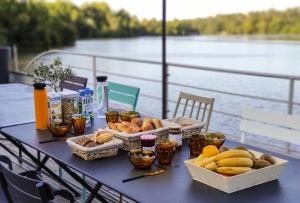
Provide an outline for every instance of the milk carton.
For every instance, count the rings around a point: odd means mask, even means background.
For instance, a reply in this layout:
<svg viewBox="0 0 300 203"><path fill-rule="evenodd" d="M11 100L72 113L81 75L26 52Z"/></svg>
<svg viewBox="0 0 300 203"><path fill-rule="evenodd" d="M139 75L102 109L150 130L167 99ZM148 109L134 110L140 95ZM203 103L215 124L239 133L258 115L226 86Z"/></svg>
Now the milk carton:
<svg viewBox="0 0 300 203"><path fill-rule="evenodd" d="M62 104L61 100L61 96L58 94L54 92L50 93L48 93L48 111L49 123L52 124L61 124L62 122L62 111L61 104Z"/></svg>

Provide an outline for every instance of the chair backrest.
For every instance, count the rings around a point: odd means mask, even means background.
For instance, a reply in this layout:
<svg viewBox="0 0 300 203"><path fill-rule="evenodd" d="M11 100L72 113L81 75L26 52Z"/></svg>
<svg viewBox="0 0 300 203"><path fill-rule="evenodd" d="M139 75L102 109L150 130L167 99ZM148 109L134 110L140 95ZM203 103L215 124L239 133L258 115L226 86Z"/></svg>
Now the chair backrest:
<svg viewBox="0 0 300 203"><path fill-rule="evenodd" d="M126 104L132 107L132 110L135 111L137 103L140 90L140 88L135 87L121 84L112 82L108 82L108 97L110 101L114 101L120 103Z"/></svg>
<svg viewBox="0 0 300 203"><path fill-rule="evenodd" d="M50 202L50 199L54 199L53 198L50 187L44 183L40 181L28 178L15 173L10 165L8 168L3 165L4 164L0 164L0 172L3 179L1 177L1 182L2 186L7 188L9 192L5 195L9 198L7 199L12 199L13 202L19 203L41 203Z"/></svg>
<svg viewBox="0 0 300 203"><path fill-rule="evenodd" d="M272 112L268 112L260 110L253 108L247 108L242 110L242 118L240 126L240 131L268 137L280 140L284 140L284 141L296 144L300 144L300 118L299 116L283 114L283 113Z"/></svg>
<svg viewBox="0 0 300 203"><path fill-rule="evenodd" d="M77 91L83 89L85 89L87 84L87 80L89 79L83 77L77 76L73 76L73 77L60 83L61 90L65 89L74 90L72 91Z"/></svg>
<svg viewBox="0 0 300 203"><path fill-rule="evenodd" d="M205 132L207 132L210 121L214 103L214 98L210 98L198 96L182 92L181 91L175 108L175 110L173 115L174 119L176 117L180 107L180 104L183 104L182 117L185 117L187 112L188 106L189 106L191 107L189 112L188 115L189 118L195 118L197 121L200 118L201 121L205 122L205 129L204 127ZM189 105L190 101L192 103L191 106ZM196 110L198 111L193 111Z"/></svg>

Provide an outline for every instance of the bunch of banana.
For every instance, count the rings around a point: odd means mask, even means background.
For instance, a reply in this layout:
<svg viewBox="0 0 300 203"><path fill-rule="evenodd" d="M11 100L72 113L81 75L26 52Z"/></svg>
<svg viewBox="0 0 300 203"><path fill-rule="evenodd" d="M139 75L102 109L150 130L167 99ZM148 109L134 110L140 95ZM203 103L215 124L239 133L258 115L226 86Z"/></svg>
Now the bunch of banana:
<svg viewBox="0 0 300 203"><path fill-rule="evenodd" d="M235 175L251 171L253 166L253 160L251 159L251 155L248 151L244 150L240 150L234 149L235 150L230 150L222 152L212 157L206 158L201 155L195 160L195 164L197 164L197 165L224 175Z"/></svg>

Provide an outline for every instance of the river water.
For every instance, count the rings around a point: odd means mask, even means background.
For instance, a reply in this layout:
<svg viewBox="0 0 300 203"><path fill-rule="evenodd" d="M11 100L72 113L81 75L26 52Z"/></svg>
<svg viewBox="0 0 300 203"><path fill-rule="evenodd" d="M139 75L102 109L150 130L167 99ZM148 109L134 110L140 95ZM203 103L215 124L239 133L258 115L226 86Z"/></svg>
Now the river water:
<svg viewBox="0 0 300 203"><path fill-rule="evenodd" d="M169 62L239 70L287 74L300 76L300 42L292 41L277 41L230 37L190 36L188 37L168 37L167 56ZM213 89L237 93L287 100L288 96L288 81L275 79L244 76L219 73L171 67L169 69L170 74L169 81L204 88ZM161 56L161 39L158 37L138 37L140 38L118 39L80 40L72 47L62 48L65 50L84 53L91 53L101 55L133 58L138 59L155 60L159 61ZM287 112L287 105L285 104L245 98L206 91L169 85L169 99L176 100L180 91L208 97L213 97L216 99L214 109L218 111L225 111L234 114L240 114L241 110L246 107L254 107L272 111ZM160 80L161 78L161 67L156 65L150 65L97 59L97 69L101 74L101 71ZM161 84L143 80L139 80L115 76L108 74L111 81L127 84L140 87L142 95L150 95L154 97L161 97ZM239 135L239 119L218 113L214 113L212 119L211 128L232 134ZM138 103L137 110L145 112L150 115L161 116L161 101L154 99L140 96ZM69 57L61 55L64 62L73 66L82 67L91 69L92 65L92 59L83 57ZM77 71L77 74L83 75L92 80L92 73L89 71ZM299 87L300 82L296 82L295 93L296 100L300 102ZM169 109L172 113L174 109L174 103L169 103ZM295 114L300 114L300 109L296 106L294 109Z"/></svg>

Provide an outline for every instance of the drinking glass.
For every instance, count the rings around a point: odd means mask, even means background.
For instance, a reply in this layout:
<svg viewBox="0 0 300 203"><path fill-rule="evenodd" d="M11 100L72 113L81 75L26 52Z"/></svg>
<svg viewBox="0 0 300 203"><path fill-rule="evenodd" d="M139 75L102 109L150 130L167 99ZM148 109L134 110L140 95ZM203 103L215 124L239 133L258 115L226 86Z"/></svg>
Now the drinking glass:
<svg viewBox="0 0 300 203"><path fill-rule="evenodd" d="M85 127L86 123L86 117L84 115L80 114L74 114L72 117L72 122L74 130L75 133L78 134L84 134Z"/></svg>

